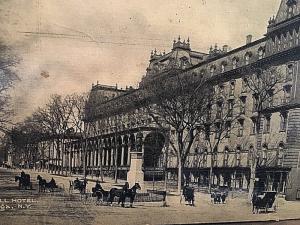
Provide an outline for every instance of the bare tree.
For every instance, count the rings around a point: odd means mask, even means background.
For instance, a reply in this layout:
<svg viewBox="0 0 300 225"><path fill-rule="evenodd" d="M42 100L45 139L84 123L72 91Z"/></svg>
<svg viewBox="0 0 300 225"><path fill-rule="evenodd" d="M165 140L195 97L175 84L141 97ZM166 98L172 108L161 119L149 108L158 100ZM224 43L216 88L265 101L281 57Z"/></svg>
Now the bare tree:
<svg viewBox="0 0 300 225"><path fill-rule="evenodd" d="M38 108L38 110L33 114L36 121L39 121L48 132L51 137L53 141L53 146L56 139L56 147L57 155L56 162L58 168L59 164L58 160L61 160L60 172L63 173L64 153L64 142L66 138L68 130L71 128L69 121L72 113L72 109L69 105L67 99L59 95L52 95L49 101L44 108Z"/></svg>
<svg viewBox="0 0 300 225"><path fill-rule="evenodd" d="M250 68L249 72L251 75L245 77L243 81L244 82L244 86L253 96L253 112L255 116L254 122L256 131L256 148L250 153L252 156L251 171L249 189L249 198L250 200L254 189L254 184L256 173L256 169L258 162L259 157L258 152L261 147L261 143L258 142L261 131L261 124L264 117L264 113L268 108L273 107L274 103L274 97L281 93L283 91L283 87L282 83L286 81L290 78L283 73L278 67L270 67L266 68ZM286 100L290 98L290 96L285 96ZM279 103L284 103L283 101Z"/></svg>
<svg viewBox="0 0 300 225"><path fill-rule="evenodd" d="M11 48L0 41L0 131L3 132L8 132L8 126L11 125L12 110L10 109L9 100L9 95L8 91L11 86L12 86L13 82L17 80L18 78L16 74L14 69L17 64L18 64L20 60L19 59L13 52Z"/></svg>
<svg viewBox="0 0 300 225"><path fill-rule="evenodd" d="M143 97L146 101L144 99L144 106L157 125L161 128L171 130L174 134L174 138L169 138L169 143L176 155L178 170L178 194L181 190L183 169L185 166L186 161L194 142L195 138L202 129L206 118L208 108L206 107L211 100L212 87L205 82L204 78L200 77L195 78L195 74L185 73L180 74L176 73L173 77L167 79L159 78L143 87Z"/></svg>
<svg viewBox="0 0 300 225"><path fill-rule="evenodd" d="M217 86L216 84L215 88L215 92L211 94L210 100L211 100L207 106L208 108L206 117L205 122L201 128L200 137L201 135L200 142L204 143L201 145L207 148L207 154L211 155L210 169L209 176L209 193L211 190L214 174L213 173L213 169L217 164L217 158L220 144L224 142L228 138L230 138L230 136L237 135L234 131L241 125L241 116L243 113L240 106L240 101L234 98L234 93L230 94L226 93L223 85Z"/></svg>
<svg viewBox="0 0 300 225"><path fill-rule="evenodd" d="M88 128L84 126L84 119L86 107L87 95L85 94L75 94L74 92L74 94L66 96L66 102L70 111L70 115L68 119L69 126L73 128L74 129L74 133L79 136L80 144L82 148L84 154L83 161L83 168L84 176L86 176L86 170L87 146L87 142ZM100 165L101 177L103 181L102 165ZM94 132L96 128L93 125L91 128Z"/></svg>

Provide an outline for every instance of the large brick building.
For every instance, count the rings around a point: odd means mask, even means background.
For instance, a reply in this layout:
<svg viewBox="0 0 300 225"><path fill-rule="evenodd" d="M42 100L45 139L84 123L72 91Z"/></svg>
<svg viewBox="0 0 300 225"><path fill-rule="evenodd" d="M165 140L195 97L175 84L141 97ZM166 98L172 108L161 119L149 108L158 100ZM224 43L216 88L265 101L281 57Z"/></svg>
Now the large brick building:
<svg viewBox="0 0 300 225"><path fill-rule="evenodd" d="M191 51L190 40L174 40L173 47L169 53L159 54L155 51L151 53L149 66L140 83L141 87L148 82L163 76L170 76L174 73L202 74L218 81L216 88L227 100L234 99L240 99L243 104L242 111L243 117L240 121L240 127L236 128L237 135L228 135L217 151L217 155L212 155L201 143L201 139L196 140L191 153L188 158L184 171L185 177L201 185L207 185L211 163L213 163L215 185L227 185L233 188L244 189L249 188L251 156L252 151L257 148L260 165L256 172L257 180L263 183L265 189L272 190L287 194L287 199L296 199L299 194L297 191L300 186L300 107L299 90L300 26L300 0L282 0L277 15L269 20L266 34L263 38L253 41L251 35L247 36L246 44L230 51L227 45L220 49L216 46L207 53ZM158 128L152 119L143 108L137 108L130 99L141 90L129 88L124 91L115 87L96 84L92 88L86 108L85 123L88 134L87 168L89 172L97 171L101 167L108 174L114 171L117 163L119 176L125 177L129 168L130 158L129 152L136 147L137 134L142 135L143 154L145 178L154 173L158 176L164 171L165 167L170 179L176 177L176 158L169 149L167 140L173 131L168 128L164 129ZM285 74L285 79L281 84L281 91L272 97L272 101L265 104L263 121L259 134L255 128L256 112L255 96L244 85L244 77L251 73L251 69L265 66L274 66ZM72 142L68 144L68 149L72 168L75 170L82 167L82 152L79 143Z"/></svg>

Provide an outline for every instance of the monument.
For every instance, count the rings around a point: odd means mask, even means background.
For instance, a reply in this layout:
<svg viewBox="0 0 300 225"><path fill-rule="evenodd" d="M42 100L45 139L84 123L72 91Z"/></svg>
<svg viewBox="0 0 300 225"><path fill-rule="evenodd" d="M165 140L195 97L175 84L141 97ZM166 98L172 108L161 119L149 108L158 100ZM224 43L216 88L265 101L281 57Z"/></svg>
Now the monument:
<svg viewBox="0 0 300 225"><path fill-rule="evenodd" d="M131 149L130 153L131 157L129 173L128 171L127 176L127 183L128 181L130 187L132 187L135 183L139 183L139 186L140 184L142 190L144 190L144 173L142 169L143 161L143 134L140 132L139 131L136 137L136 142L135 146L132 146Z"/></svg>

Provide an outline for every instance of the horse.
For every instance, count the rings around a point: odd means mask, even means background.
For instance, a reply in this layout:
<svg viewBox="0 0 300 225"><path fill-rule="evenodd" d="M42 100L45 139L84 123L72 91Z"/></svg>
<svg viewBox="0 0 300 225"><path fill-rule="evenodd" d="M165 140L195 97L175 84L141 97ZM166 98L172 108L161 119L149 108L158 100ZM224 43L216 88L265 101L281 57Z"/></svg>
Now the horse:
<svg viewBox="0 0 300 225"><path fill-rule="evenodd" d="M126 190L114 188L111 189L109 193L109 197L108 202L110 202L111 206L114 199L114 197L119 197L118 203L119 205L121 201L121 206L124 207L125 207L125 203L126 197L130 198L130 207L132 208L134 200L136 195L137 189L139 189L140 191L141 188L139 184L140 183L135 183L135 185L131 188Z"/></svg>
<svg viewBox="0 0 300 225"><path fill-rule="evenodd" d="M23 189L24 187L25 191L29 186L29 189L32 189L32 183L30 181L30 176L29 174L25 174L22 176L15 176L15 182L19 181L19 189Z"/></svg>
<svg viewBox="0 0 300 225"><path fill-rule="evenodd" d="M46 180L44 179L39 175L38 174L37 179L39 182L39 192L45 192L46 186Z"/></svg>

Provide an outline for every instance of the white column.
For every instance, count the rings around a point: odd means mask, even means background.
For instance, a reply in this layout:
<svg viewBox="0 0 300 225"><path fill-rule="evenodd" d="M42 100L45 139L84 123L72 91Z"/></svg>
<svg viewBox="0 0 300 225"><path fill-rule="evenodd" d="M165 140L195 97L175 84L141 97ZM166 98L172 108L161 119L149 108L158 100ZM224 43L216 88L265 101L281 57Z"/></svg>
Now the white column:
<svg viewBox="0 0 300 225"><path fill-rule="evenodd" d="M121 148L121 166L124 166L124 149L125 147L122 143Z"/></svg>
<svg viewBox="0 0 300 225"><path fill-rule="evenodd" d="M105 150L106 154L106 164L104 165L108 166L109 164L109 153L108 155L109 150L107 150L109 149Z"/></svg>
<svg viewBox="0 0 300 225"><path fill-rule="evenodd" d="M127 162L127 166L131 165L130 164L131 157L130 153L130 149L128 145L128 149Z"/></svg>
<svg viewBox="0 0 300 225"><path fill-rule="evenodd" d="M110 151L111 151L111 165L114 166L114 148L116 147L112 147Z"/></svg>

